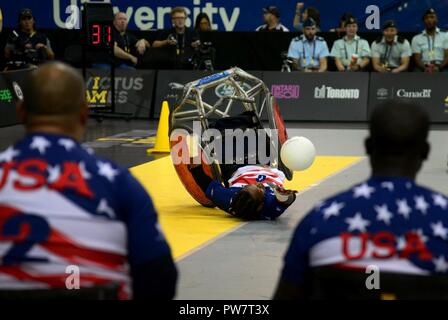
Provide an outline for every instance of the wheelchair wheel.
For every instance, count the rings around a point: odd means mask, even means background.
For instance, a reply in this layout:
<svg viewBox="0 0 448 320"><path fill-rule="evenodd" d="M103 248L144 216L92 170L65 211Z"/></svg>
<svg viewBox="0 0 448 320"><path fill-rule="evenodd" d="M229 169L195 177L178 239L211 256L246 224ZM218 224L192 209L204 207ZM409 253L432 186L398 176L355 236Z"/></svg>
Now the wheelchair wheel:
<svg viewBox="0 0 448 320"><path fill-rule="evenodd" d="M190 157L189 150L187 146L187 134L192 133L192 129L187 126L179 126L173 125L172 130L179 129L183 129L189 133L185 134L178 133L175 141L170 140L171 157L173 162L174 167L179 178L187 191L197 202L206 207L215 207L214 203L206 197L205 193L196 182L194 177L188 167L188 164L182 162L176 163L175 159L179 157L187 160ZM202 167L205 173L212 179L220 180L220 175L219 166L215 164L207 165L206 163L202 163ZM183 152L187 152L189 154L183 154ZM178 150L177 154L174 153Z"/></svg>
<svg viewBox="0 0 448 320"><path fill-rule="evenodd" d="M278 153L278 161L279 163L278 168L284 172L285 176L288 180L292 180L293 176L293 172L289 169L284 164L281 159L280 154L281 147L288 139L286 128L282 117L280 111L279 106L275 98L271 95L270 104L267 109L268 111L269 123L271 129L277 129L278 131L279 148Z"/></svg>

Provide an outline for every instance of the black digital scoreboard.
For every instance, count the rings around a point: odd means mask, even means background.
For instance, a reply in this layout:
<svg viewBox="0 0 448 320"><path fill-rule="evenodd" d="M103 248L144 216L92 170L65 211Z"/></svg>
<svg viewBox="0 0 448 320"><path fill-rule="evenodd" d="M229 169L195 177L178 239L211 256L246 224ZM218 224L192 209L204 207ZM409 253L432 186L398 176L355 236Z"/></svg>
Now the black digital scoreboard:
<svg viewBox="0 0 448 320"><path fill-rule="evenodd" d="M111 52L114 45L114 38L113 31L114 33L113 20L113 9L111 3L93 2L84 3L83 18L83 27L85 34L85 44L88 50L99 52Z"/></svg>

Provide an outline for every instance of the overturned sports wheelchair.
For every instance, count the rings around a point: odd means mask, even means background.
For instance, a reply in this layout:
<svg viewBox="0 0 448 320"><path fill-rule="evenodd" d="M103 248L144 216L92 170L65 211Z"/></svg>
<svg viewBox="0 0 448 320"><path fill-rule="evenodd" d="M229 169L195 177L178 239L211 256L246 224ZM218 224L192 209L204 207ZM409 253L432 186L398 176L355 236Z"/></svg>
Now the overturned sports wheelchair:
<svg viewBox="0 0 448 320"><path fill-rule="evenodd" d="M203 190L198 185L189 168L189 164L177 161L175 159L192 157L195 149L191 147L193 132L197 134L197 124L194 128L193 121L200 122L200 138L207 129L217 129L224 133L225 129L237 128L242 130L251 129L265 130L268 138L266 144L274 159L269 165L282 171L288 180L292 179L293 173L282 163L279 155L282 144L288 139L286 129L277 103L267 87L262 81L239 68L233 68L183 85L175 83L170 84L171 89L181 91L174 108L170 114L170 139L171 155L176 172L186 189L202 206L212 207L216 206L206 196ZM223 180L222 173L224 164L210 158L214 151L210 149L210 142L203 139L196 139L197 147L200 151L203 170L209 177L220 182L227 187L227 181ZM243 162L255 156L248 151ZM276 135L272 137L270 129L276 129Z"/></svg>

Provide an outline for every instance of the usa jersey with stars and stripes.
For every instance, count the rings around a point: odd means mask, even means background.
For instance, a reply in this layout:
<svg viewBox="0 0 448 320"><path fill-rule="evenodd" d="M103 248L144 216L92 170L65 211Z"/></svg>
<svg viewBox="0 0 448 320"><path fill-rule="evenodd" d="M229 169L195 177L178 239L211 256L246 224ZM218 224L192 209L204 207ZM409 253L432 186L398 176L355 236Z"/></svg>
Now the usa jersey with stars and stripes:
<svg viewBox="0 0 448 320"><path fill-rule="evenodd" d="M89 287L113 281L120 284L120 298L130 298L132 294L130 287L131 281L129 273L130 266L144 264L156 258L170 254L170 250L158 226L156 213L149 195L128 171L94 155L91 149L85 148L74 140L65 136L35 133L30 134L13 146L0 153L0 289L23 289L64 288L68 276L67 267L73 265L79 267L80 287Z"/></svg>
<svg viewBox="0 0 448 320"><path fill-rule="evenodd" d="M297 285L303 285L311 268L321 266L356 269L365 271L367 266L376 265L380 271L395 273L404 273L418 275L429 275L437 273L448 274L448 199L439 193L418 185L410 179L373 177L345 192L322 202L303 218L296 229L291 243L284 260L283 279Z"/></svg>
<svg viewBox="0 0 448 320"><path fill-rule="evenodd" d="M259 166L255 165L249 165L242 167L238 168L231 178L228 180L230 187L242 187L249 184L263 183L264 187L269 187L268 182L274 183L282 188L285 180L285 176L283 172L275 168Z"/></svg>

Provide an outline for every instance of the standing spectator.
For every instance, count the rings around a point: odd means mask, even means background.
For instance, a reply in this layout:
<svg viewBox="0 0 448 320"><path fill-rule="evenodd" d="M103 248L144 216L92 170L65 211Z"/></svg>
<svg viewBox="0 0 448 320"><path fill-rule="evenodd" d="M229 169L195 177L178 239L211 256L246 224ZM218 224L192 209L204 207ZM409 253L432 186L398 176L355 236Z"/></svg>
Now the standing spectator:
<svg viewBox="0 0 448 320"><path fill-rule="evenodd" d="M316 23L316 28L317 32L320 32L320 13L317 9L313 7L309 7L305 9L302 14L302 11L304 7L304 3L302 2L296 4L296 10L293 22L293 25L296 30L300 32L303 32L303 25L302 21L306 21L308 18L312 18Z"/></svg>
<svg viewBox="0 0 448 320"><path fill-rule="evenodd" d="M283 32L287 32L290 30L284 26L284 25L280 23L280 12L277 7L273 6L268 6L270 7L263 8L263 20L265 24L261 25L262 26L257 27L255 31L266 31L270 32L272 31L276 32L278 31Z"/></svg>
<svg viewBox="0 0 448 320"><path fill-rule="evenodd" d="M210 31L212 30L211 26L211 22L209 16L205 13L199 13L196 18L195 23L195 30L199 32L205 32Z"/></svg>
<svg viewBox="0 0 448 320"><path fill-rule="evenodd" d="M412 49L416 66L418 70L428 72L437 72L442 70L448 65L448 38L446 32L442 32L437 26L438 22L437 12L433 9L428 9L423 16L423 21L426 29L421 33L415 36L412 40Z"/></svg>
<svg viewBox="0 0 448 320"><path fill-rule="evenodd" d="M289 248L286 254L281 278L275 297L279 299L305 299L316 293L312 291L313 275L314 268L326 268L328 273L343 269L355 276L360 273L365 274L366 266L375 265L383 272L394 273L397 280L404 274L427 276L438 274L448 276L448 199L439 193L416 184L415 178L428 156L430 147L427 140L429 128L429 117L423 109L412 104L392 101L375 109L371 117L370 128L370 136L366 140L365 145L372 169L372 174L370 179L348 190L326 200L305 216L296 229ZM365 284L365 277L360 284L341 279L337 285L349 286L346 291L355 291L361 296L360 290ZM410 281L406 286L406 290L415 294L418 290ZM391 286L387 289L393 292ZM347 275L346 279L352 279Z"/></svg>
<svg viewBox="0 0 448 320"><path fill-rule="evenodd" d="M329 56L329 52L327 44L324 38L316 36L316 31L317 23L311 18L309 18L303 22L304 34L301 36L293 39L290 44L287 56L293 60L293 67L307 72L323 72L327 70L327 57Z"/></svg>
<svg viewBox="0 0 448 320"><path fill-rule="evenodd" d="M39 64L48 60L53 60L55 56L48 38L45 34L37 31L36 28L36 23L31 10L26 8L21 10L18 17L19 29L18 31L13 31L8 40L5 49L5 57L8 62L18 61L24 63L26 67Z"/></svg>
<svg viewBox="0 0 448 320"><path fill-rule="evenodd" d="M331 56L335 57L335 63L338 71L361 71L369 65L370 61L369 59L370 55L370 47L367 41L361 38L357 35L358 27L357 20L351 16L345 23L345 29L346 35L341 39L334 42L331 52Z"/></svg>
<svg viewBox="0 0 448 320"><path fill-rule="evenodd" d="M114 55L116 59L115 63L117 68L121 68L132 69L138 64L138 56L142 56L150 45L148 41L144 39L137 40L137 39L134 35L127 31L128 23L127 15L123 12L119 12L115 14L113 22L115 28L114 45Z"/></svg>
<svg viewBox="0 0 448 320"><path fill-rule="evenodd" d="M17 107L19 119L25 124L26 136L0 154L0 170L2 177L0 188L0 289L66 289L66 268L71 265L79 267L80 290L104 285L111 282L119 284L120 298L153 299L169 299L174 296L177 273L170 250L158 226L157 215L150 197L129 171L95 155L80 144L85 131L88 117L84 80L77 71L62 63L47 63L31 73L24 86L24 99Z"/></svg>
<svg viewBox="0 0 448 320"><path fill-rule="evenodd" d="M372 62L374 70L380 72L387 72L398 73L403 71L407 71L412 53L410 44L406 39L397 35L398 31L394 21L390 20L384 23L383 28L383 36L374 41L371 48Z"/></svg>
<svg viewBox="0 0 448 320"><path fill-rule="evenodd" d="M191 62L189 61L193 55L194 51L199 48L201 43L199 35L197 31L188 29L185 24L187 16L185 8L181 7L176 7L171 10L171 19L173 24L173 28L159 32L157 39L153 43L153 48L166 48L175 50L175 68L191 68Z"/></svg>

